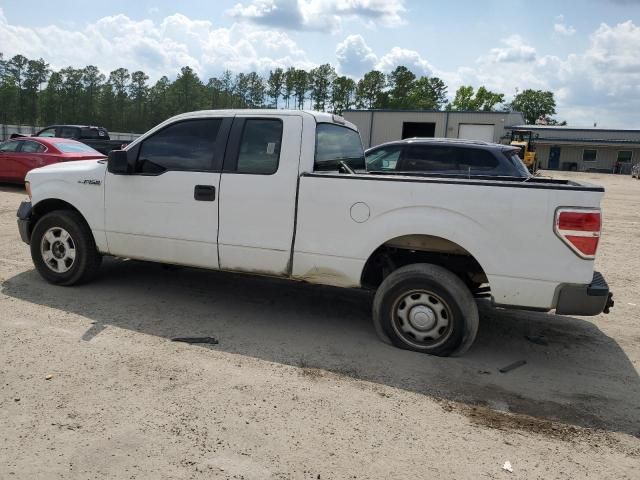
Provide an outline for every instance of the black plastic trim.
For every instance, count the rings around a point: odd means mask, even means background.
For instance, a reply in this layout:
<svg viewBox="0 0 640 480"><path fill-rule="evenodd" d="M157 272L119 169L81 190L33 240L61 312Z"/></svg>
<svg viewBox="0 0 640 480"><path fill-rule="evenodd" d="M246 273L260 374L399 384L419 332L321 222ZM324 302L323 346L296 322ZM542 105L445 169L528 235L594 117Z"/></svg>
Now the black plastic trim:
<svg viewBox="0 0 640 480"><path fill-rule="evenodd" d="M17 212L17 221L19 233L21 238L24 243L29 244L30 242L31 226L32 206L31 202L27 201L23 201L20 205Z"/></svg>

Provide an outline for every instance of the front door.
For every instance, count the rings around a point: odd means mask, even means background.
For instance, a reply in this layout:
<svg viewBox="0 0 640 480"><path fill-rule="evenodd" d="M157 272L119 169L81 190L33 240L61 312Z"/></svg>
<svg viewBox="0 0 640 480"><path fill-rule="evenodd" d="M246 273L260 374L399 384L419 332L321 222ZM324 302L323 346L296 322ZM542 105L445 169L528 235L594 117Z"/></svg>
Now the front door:
<svg viewBox="0 0 640 480"><path fill-rule="evenodd" d="M221 168L227 136L232 120L232 116L212 118L188 119L170 124L152 133L128 151L136 160L135 173L128 175L105 174L105 226L109 252L114 255L177 264L219 268L217 248L218 220L218 196Z"/></svg>
<svg viewBox="0 0 640 480"><path fill-rule="evenodd" d="M17 152L20 146L20 142L16 140L12 140L0 144L0 181L14 181L18 180L18 170L17 166L18 162L17 156Z"/></svg>
<svg viewBox="0 0 640 480"><path fill-rule="evenodd" d="M302 117L298 115L272 115L261 117L253 115L237 115L229 139L220 188L220 220L219 243L220 263L222 270L247 271L272 275L286 275L289 269L294 227L302 128Z"/></svg>
<svg viewBox="0 0 640 480"><path fill-rule="evenodd" d="M561 148L559 147L551 147L550 149L548 165L548 169L553 170L557 170L559 169L560 159Z"/></svg>

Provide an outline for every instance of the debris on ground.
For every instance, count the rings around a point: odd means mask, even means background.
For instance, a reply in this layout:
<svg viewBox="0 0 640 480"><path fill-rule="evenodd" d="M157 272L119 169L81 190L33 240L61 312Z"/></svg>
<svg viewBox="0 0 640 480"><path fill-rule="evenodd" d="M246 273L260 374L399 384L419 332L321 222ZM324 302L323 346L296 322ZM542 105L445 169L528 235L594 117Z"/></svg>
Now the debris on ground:
<svg viewBox="0 0 640 480"><path fill-rule="evenodd" d="M513 469L511 464L509 461L505 461L504 466L503 464L502 469L510 473L513 473Z"/></svg>
<svg viewBox="0 0 640 480"><path fill-rule="evenodd" d="M53 375L51 374L49 374L45 376L45 380L51 380L53 377Z"/></svg>
<svg viewBox="0 0 640 480"><path fill-rule="evenodd" d="M526 360L520 360L499 369L500 374L501 373L507 373L513 370L525 365L527 363Z"/></svg>
<svg viewBox="0 0 640 480"><path fill-rule="evenodd" d="M207 337L178 337L170 339L175 342L180 342L194 344L210 344L215 345L219 343L217 339L213 337L205 336Z"/></svg>

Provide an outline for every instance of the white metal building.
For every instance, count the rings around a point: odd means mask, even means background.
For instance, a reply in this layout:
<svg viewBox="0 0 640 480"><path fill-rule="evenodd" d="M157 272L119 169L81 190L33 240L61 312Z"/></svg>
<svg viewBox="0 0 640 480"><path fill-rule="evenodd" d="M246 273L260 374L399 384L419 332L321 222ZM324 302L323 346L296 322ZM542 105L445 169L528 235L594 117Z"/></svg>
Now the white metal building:
<svg viewBox="0 0 640 480"><path fill-rule="evenodd" d="M555 170L595 171L611 173L629 173L632 165L640 162L640 130L617 129L581 128L535 125L520 125L509 128L532 130L537 137L535 141L536 147L536 153L541 168Z"/></svg>
<svg viewBox="0 0 640 480"><path fill-rule="evenodd" d="M347 110L342 114L345 119L357 125L361 135L363 143L366 148L390 141L415 137L427 137L456 138L488 141L497 143L508 134L506 127L525 123L521 112L471 112L420 110Z"/></svg>

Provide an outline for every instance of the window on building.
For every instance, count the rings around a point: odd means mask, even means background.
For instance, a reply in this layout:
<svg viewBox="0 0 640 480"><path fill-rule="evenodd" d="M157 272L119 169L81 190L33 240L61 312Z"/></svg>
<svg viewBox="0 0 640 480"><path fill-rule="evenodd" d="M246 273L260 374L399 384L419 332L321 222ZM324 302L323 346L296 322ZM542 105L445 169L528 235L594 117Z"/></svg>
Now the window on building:
<svg viewBox="0 0 640 480"><path fill-rule="evenodd" d="M592 162L596 161L597 155L597 150L593 149L584 149L583 152L582 160L585 162Z"/></svg>
<svg viewBox="0 0 640 480"><path fill-rule="evenodd" d="M631 162L632 158L632 154L633 152L629 150L625 151L618 151L617 158L617 162L623 163L627 163Z"/></svg>

